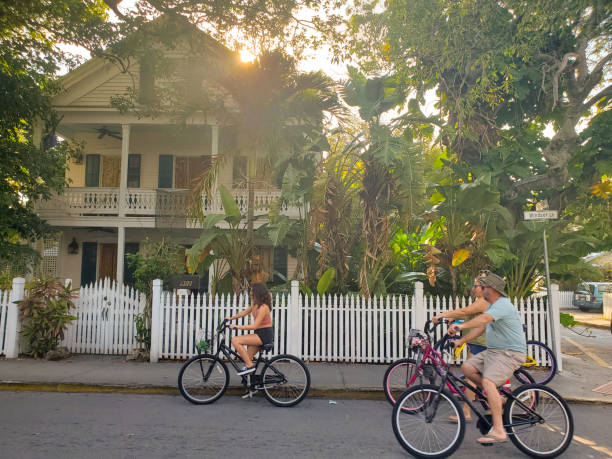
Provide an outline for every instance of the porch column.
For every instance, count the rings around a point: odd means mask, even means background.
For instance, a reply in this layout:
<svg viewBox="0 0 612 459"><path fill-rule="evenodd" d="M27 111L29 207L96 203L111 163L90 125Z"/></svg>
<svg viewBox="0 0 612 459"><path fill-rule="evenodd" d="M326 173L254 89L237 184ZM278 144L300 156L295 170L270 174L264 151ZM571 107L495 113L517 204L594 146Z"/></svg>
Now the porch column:
<svg viewBox="0 0 612 459"><path fill-rule="evenodd" d="M125 246L125 227L119 225L118 230L117 257L117 267L116 272L117 280L116 278L118 284L123 284L124 278L124 268Z"/></svg>
<svg viewBox="0 0 612 459"><path fill-rule="evenodd" d="M216 161L218 157L219 137L219 125L211 125L211 129L212 133L211 138L212 138L211 151L211 163L214 167ZM217 200L218 186L218 173L215 177L215 182L211 191L212 197L211 195L212 202L214 205L214 213L217 209ZM220 207L220 201L219 204L219 209Z"/></svg>
<svg viewBox="0 0 612 459"><path fill-rule="evenodd" d="M124 217L126 212L125 212L127 196L127 186L128 166L130 131L130 124L122 124L122 141L121 164L120 179L119 202L119 217Z"/></svg>

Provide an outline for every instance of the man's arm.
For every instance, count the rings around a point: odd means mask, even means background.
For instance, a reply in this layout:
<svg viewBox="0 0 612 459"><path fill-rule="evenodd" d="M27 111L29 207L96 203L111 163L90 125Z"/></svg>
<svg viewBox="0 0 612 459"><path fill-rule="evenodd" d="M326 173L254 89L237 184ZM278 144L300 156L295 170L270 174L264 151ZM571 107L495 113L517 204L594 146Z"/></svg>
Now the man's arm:
<svg viewBox="0 0 612 459"><path fill-rule="evenodd" d="M443 312L433 317L432 320L435 323L444 318L449 319L460 319L473 314L482 313L486 310L488 306L488 302L482 298L479 298L465 308L460 308Z"/></svg>
<svg viewBox="0 0 612 459"><path fill-rule="evenodd" d="M455 341L455 347L457 347L463 344L463 343L467 343L471 341L477 337L482 335L485 331L487 326L484 326L480 327L472 328L468 334Z"/></svg>
<svg viewBox="0 0 612 459"><path fill-rule="evenodd" d="M448 331L449 335L453 336L463 329L470 328L474 328L479 329L485 327L487 323L494 321L494 317L485 312L481 314L473 319L467 322L460 324L454 324L449 327Z"/></svg>

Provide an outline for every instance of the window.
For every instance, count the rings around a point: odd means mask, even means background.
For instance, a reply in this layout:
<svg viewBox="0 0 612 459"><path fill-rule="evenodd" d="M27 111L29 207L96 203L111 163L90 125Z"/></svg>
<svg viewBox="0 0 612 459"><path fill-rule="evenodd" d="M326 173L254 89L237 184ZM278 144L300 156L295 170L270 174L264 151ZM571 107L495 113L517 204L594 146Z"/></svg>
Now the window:
<svg viewBox="0 0 612 459"><path fill-rule="evenodd" d="M211 156L192 156L190 157L176 157L175 186L177 188L186 188L193 189L198 182L203 173L210 169L211 165Z"/></svg>
<svg viewBox="0 0 612 459"><path fill-rule="evenodd" d="M128 161L127 184L127 188L140 188L140 180L141 158L141 154L129 154Z"/></svg>
<svg viewBox="0 0 612 459"><path fill-rule="evenodd" d="M87 187L99 187L100 165L100 154L87 154L86 157L85 185Z"/></svg>
<svg viewBox="0 0 612 459"><path fill-rule="evenodd" d="M173 155L159 155L158 187L159 188L173 188Z"/></svg>

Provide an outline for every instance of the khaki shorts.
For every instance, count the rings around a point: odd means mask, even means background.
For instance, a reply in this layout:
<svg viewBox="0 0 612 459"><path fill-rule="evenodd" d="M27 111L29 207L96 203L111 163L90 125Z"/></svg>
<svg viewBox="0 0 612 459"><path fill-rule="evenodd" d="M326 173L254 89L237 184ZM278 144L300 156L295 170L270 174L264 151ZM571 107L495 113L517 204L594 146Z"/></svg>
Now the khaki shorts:
<svg viewBox="0 0 612 459"><path fill-rule="evenodd" d="M525 362L526 354L517 351L498 349L488 349L475 355L465 362L476 368L483 376L483 377L492 381L498 386L502 385L512 376L513 372L519 368Z"/></svg>

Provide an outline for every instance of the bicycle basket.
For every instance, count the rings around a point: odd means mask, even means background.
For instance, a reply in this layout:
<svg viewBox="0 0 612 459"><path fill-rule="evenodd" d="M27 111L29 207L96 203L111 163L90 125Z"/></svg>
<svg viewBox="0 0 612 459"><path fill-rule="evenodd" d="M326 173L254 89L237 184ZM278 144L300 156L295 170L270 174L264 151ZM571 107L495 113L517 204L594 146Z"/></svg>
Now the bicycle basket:
<svg viewBox="0 0 612 459"><path fill-rule="evenodd" d="M212 349L212 333L208 332L205 330L199 329L196 334L195 347L199 353L205 353Z"/></svg>

